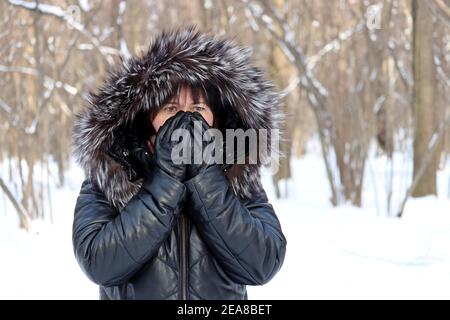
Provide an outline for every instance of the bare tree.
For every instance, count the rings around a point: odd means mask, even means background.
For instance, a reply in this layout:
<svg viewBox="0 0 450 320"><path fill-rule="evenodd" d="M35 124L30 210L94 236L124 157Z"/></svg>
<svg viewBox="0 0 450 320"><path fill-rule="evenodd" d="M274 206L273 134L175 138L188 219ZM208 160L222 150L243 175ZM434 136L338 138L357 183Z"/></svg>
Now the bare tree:
<svg viewBox="0 0 450 320"><path fill-rule="evenodd" d="M357 206L363 204L364 171L370 172L376 185L385 177L386 205L387 213L398 206L399 195L405 195L401 200L401 208L425 180L434 179L438 161L443 169L450 157L450 132L447 121L436 123L449 113L450 97L450 52L448 31L450 27L450 0L416 0L414 26L412 16L412 0L319 1L309 0L199 0L195 1L169 0L124 1L6 0L0 2L0 155L2 186L0 190L15 207L20 216L28 216L29 220L52 217L50 202L50 184L62 186L70 166L70 147L73 116L86 106L85 93L100 84L108 69L119 63L119 55L142 54L155 34L162 30L194 23L203 31L230 38L252 48L256 64L267 71L284 95L284 110L287 115L281 150L286 156L273 180L277 195L289 191L278 182L291 179L290 159L301 156L318 142L331 192L331 202L335 205L348 201ZM366 20L369 8L380 14L381 28L368 28ZM376 175L372 166L374 156L386 159L383 175ZM404 167L414 164L414 177L411 184L408 170L394 166L400 152ZM402 176L399 185L394 177L399 170ZM301 167L297 169L301 177L303 172Z"/></svg>
<svg viewBox="0 0 450 320"><path fill-rule="evenodd" d="M339 152L339 143L343 141L338 141L336 123L333 118L328 99L330 93L314 75L313 70L319 61L336 47L355 34L362 31L364 24L363 20L357 22L355 26L340 33L335 39L328 43L315 55L307 58L302 48L295 39L296 33L283 19L279 11L270 1L251 2L243 0L244 3L260 23L278 43L282 51L290 61L297 69L300 79L299 84L302 89L306 91L308 102L314 113L321 145L321 148L331 192L331 203L335 206L349 199L353 204L360 205L360 196L367 146L361 145L359 139L354 139L348 143L340 145L345 147L343 152ZM350 155L356 155L351 161L352 165L344 159L350 159Z"/></svg>
<svg viewBox="0 0 450 320"><path fill-rule="evenodd" d="M429 162L424 173L419 179L412 193L413 196L419 197L431 194L436 194L436 171L435 150L430 150L429 143L433 135L436 124L435 118L436 108L435 97L436 93L435 90L436 84L433 45L433 17L430 9L425 1L413 0L412 4L413 28L413 54L414 88L415 124L414 151L414 176L417 176L425 155L431 151L433 160Z"/></svg>

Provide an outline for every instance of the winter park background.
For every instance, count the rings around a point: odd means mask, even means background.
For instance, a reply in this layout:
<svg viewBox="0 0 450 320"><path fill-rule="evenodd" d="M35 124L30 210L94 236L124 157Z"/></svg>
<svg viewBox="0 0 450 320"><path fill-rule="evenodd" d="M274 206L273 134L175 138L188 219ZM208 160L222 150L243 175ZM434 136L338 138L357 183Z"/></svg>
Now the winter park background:
<svg viewBox="0 0 450 320"><path fill-rule="evenodd" d="M98 299L98 288L83 274L74 257L71 240L73 211L84 174L71 155L70 146L73 117L86 103L86 93L100 84L106 71L120 61L118 57L137 54L146 48L154 34L165 28L195 23L202 30L231 37L252 48L256 64L265 70L284 94L284 110L288 116L285 129L286 139L280 147L286 156L274 177L263 167L263 184L281 222L288 244L284 266L272 281L261 287L248 287L249 299L450 299L450 26L450 0L337 0L327 1L295 0L187 1L59 0L38 1L0 0L0 183L0 299Z"/></svg>
<svg viewBox="0 0 450 320"><path fill-rule="evenodd" d="M450 171L450 165L438 173L439 195L409 201L403 219L389 218L377 212L375 187L380 198L385 192L383 178L375 182L371 177L384 177L384 158L374 159L364 190L364 196L367 204L362 208L345 205L334 209L329 203L329 192L317 148L312 154L293 162L293 180L289 181L290 195L286 199L276 200L270 186L270 177L265 176L264 181L269 198L276 209L288 242L288 249L282 270L271 282L261 287L248 287L249 299L355 299L376 298L450 299L450 253L448 249L450 238L450 201L447 194ZM17 229L18 222L11 207L2 198L2 209L6 213L1 216L0 248L3 264L0 276L0 299L98 299L97 286L89 281L78 266L73 255L71 239L72 212L83 174L78 167L73 167L68 175L66 187L52 191L55 220L52 224L41 221L35 221L30 232ZM395 173L395 184L399 186L407 181L409 168L404 168L399 156L399 168Z"/></svg>

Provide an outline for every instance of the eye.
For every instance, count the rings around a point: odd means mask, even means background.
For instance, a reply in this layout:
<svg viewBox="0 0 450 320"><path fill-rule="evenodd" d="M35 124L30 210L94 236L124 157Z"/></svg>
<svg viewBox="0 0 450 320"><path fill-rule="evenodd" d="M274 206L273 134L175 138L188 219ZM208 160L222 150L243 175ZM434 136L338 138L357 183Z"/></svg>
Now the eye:
<svg viewBox="0 0 450 320"><path fill-rule="evenodd" d="M175 113L177 110L177 106L175 104L171 104L169 105L168 105L163 108L164 112L171 113Z"/></svg>
<svg viewBox="0 0 450 320"><path fill-rule="evenodd" d="M197 104L193 106L194 111L201 112L205 111L206 109L207 111L207 105L205 104Z"/></svg>

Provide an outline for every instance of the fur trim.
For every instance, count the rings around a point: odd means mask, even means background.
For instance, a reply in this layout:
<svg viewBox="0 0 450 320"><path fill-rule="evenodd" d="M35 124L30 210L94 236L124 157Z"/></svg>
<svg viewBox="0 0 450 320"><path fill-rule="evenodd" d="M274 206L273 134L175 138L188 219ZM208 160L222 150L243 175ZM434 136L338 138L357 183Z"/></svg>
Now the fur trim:
<svg viewBox="0 0 450 320"><path fill-rule="evenodd" d="M247 129L279 129L283 119L279 109L281 100L272 83L264 78L263 72L252 64L250 59L251 49L237 46L232 40L215 37L198 31L196 27L191 25L183 29L164 31L154 39L146 53L140 57L133 56L127 59L121 58L121 64L109 72L104 83L97 91L88 93L88 106L84 111L76 116L73 132L73 152L78 162L85 171L86 176L92 180L116 208L122 208L139 189L143 181L130 182L124 168L107 154L115 139L119 128L131 123L140 110L148 111L161 106L172 93L174 85L181 80L192 84L207 83L214 85L218 90L226 113L238 118ZM233 178L230 182L235 193L243 198L247 198L259 187L259 165L245 165L240 176ZM270 146L270 135L267 144Z"/></svg>

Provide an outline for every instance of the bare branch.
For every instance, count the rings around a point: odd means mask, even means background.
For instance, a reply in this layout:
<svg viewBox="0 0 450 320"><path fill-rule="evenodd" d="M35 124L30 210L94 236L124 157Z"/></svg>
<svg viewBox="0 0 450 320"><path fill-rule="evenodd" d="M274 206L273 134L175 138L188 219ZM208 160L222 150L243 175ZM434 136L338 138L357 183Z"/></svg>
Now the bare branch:
<svg viewBox="0 0 450 320"><path fill-rule="evenodd" d="M261 0L259 4L246 0L241 0L248 9L251 14L259 21L276 41L279 47L292 64L297 68L298 72L301 76L299 82L301 86L307 93L307 97L309 104L313 111L319 128L319 135L322 147L321 149L332 194L331 201L334 205L341 203L345 197L340 186L340 177L336 170L332 169L337 166L336 161L336 151L334 146L336 135L336 129L326 103L328 92L325 88L314 76L312 71L308 69L305 56L302 47L295 41L295 33L287 24L278 11L270 1Z"/></svg>
<svg viewBox="0 0 450 320"><path fill-rule="evenodd" d="M4 100L0 98L0 107L7 113L11 113L12 109Z"/></svg>
<svg viewBox="0 0 450 320"><path fill-rule="evenodd" d="M343 42L351 38L355 34L360 32L364 29L365 25L365 19L361 19L355 26L347 30L340 32L336 38L326 44L314 55L308 58L306 62L308 71L312 71L320 60L326 55L334 50L335 50L341 46Z"/></svg>
<svg viewBox="0 0 450 320"><path fill-rule="evenodd" d="M65 90L68 94L74 95L78 94L78 90L75 86L65 83L47 76L44 76L44 84L48 89L57 88L61 88ZM8 66L0 65L0 72L7 73L19 73L36 77L38 76L38 70L31 68L26 67L22 67Z"/></svg>
<svg viewBox="0 0 450 320"><path fill-rule="evenodd" d="M59 6L40 3L34 2L30 2L18 0L8 0L8 3L14 6L26 9L31 11L35 11L47 15L52 16L64 21L74 28L89 40L92 44L101 54L107 61L111 65L115 62L108 54L113 54L118 52L118 50L113 48L108 47L101 44L100 40L91 34L82 24L78 22L73 20L71 16L64 10Z"/></svg>
<svg viewBox="0 0 450 320"><path fill-rule="evenodd" d="M130 57L131 55L128 48L126 40L123 33L123 22L126 9L126 6L127 2L123 0L119 2L119 7L117 19L117 24L119 36L119 40L120 50L121 54L126 58Z"/></svg>
<svg viewBox="0 0 450 320"><path fill-rule="evenodd" d="M450 7L446 5L446 3L442 0L434 0L434 1L444 15L445 14L449 19L450 17Z"/></svg>
<svg viewBox="0 0 450 320"><path fill-rule="evenodd" d="M319 61L329 53L341 46L343 42L351 38L355 34L361 32L363 29L365 24L365 20L363 19L355 26L347 30L343 31L338 34L337 38L329 42L325 45L314 55L306 59L306 65L307 71L311 73L316 66ZM281 93L283 97L289 94L299 85L301 81L301 77L297 77L297 78L290 82L287 87L283 89ZM250 15L249 19L251 19L254 24L254 19ZM246 7L246 12L249 11ZM324 90L321 91L324 92Z"/></svg>
<svg viewBox="0 0 450 320"><path fill-rule="evenodd" d="M308 69L302 48L295 42L293 31L285 24L277 10L268 2L264 2L264 9L261 5L245 0L241 0L248 8L250 13L259 21L266 26L265 27L276 40L279 44L280 48L289 60L299 69L299 73L302 75L300 83L309 93L308 98L313 107L319 107L321 98L327 96L327 91L323 85L318 80L313 77L312 73ZM282 36L275 31L274 20L282 31L283 29ZM266 14L266 9L269 14Z"/></svg>
<svg viewBox="0 0 450 320"><path fill-rule="evenodd" d="M395 51L397 47L397 46L393 39L391 39L388 44L388 53L389 51L391 57L393 58L395 67L401 78L410 95L412 95L413 82L412 75L408 73L408 72L403 64L398 58L397 52Z"/></svg>
<svg viewBox="0 0 450 320"><path fill-rule="evenodd" d="M411 195L419 181L425 172L428 166L434 158L434 151L438 145L440 140L444 134L447 128L450 124L450 112L448 112L446 118L442 121L437 130L432 136L428 144L428 151L424 156L421 163L420 167L405 195L402 202L397 214L397 217L402 217L407 201Z"/></svg>
<svg viewBox="0 0 450 320"><path fill-rule="evenodd" d="M15 197L1 177L0 178L0 188L6 195L13 205L17 212L19 216L21 227L28 231L30 226L30 219L29 215L26 210Z"/></svg>

